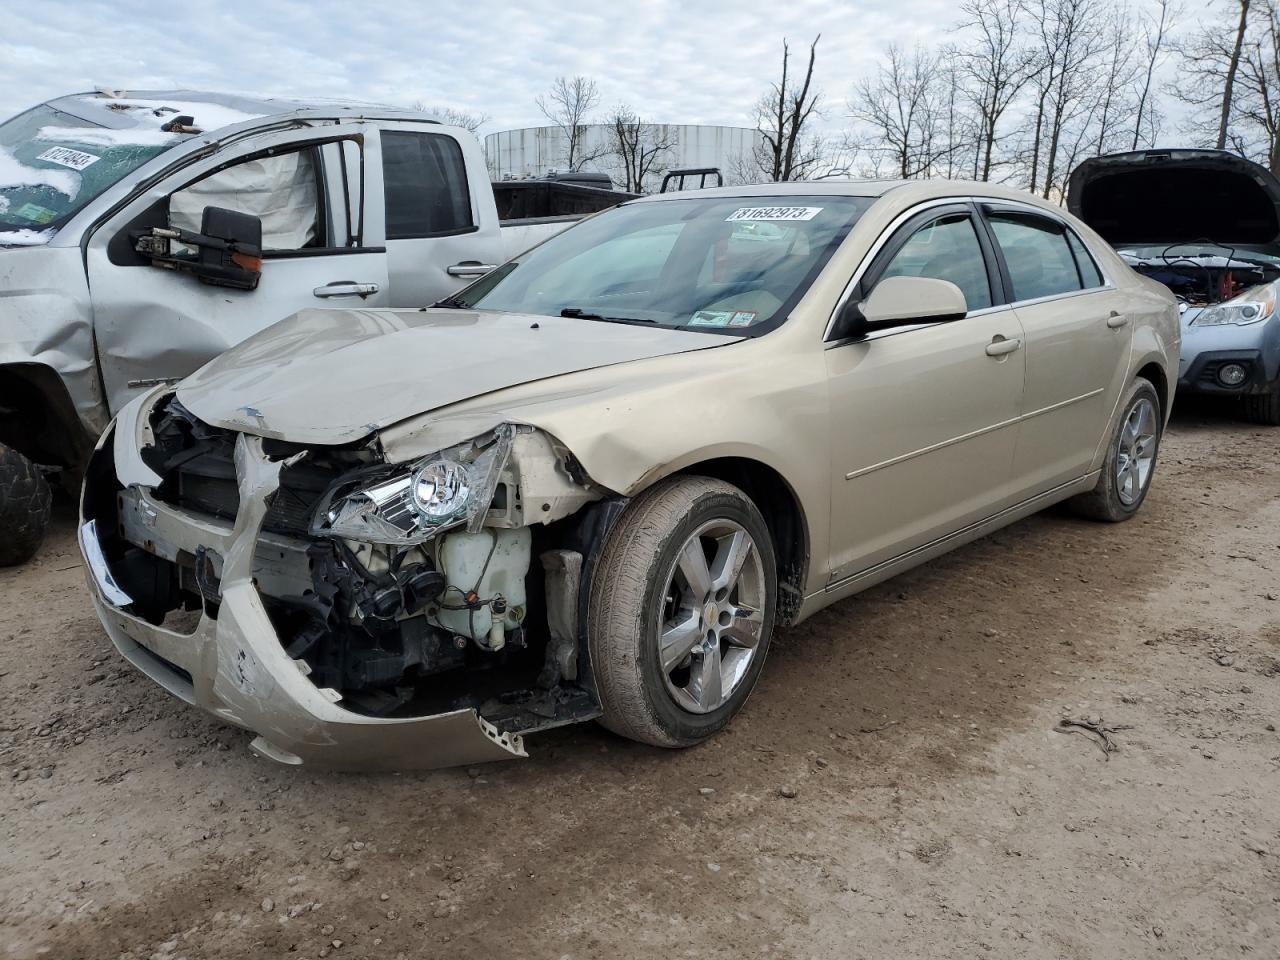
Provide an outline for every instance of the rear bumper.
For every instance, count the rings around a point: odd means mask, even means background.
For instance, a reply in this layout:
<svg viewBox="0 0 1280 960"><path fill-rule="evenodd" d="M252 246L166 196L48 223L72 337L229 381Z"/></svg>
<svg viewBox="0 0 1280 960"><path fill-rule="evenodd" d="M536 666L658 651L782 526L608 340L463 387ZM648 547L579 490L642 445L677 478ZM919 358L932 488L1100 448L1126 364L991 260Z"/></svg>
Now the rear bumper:
<svg viewBox="0 0 1280 960"><path fill-rule="evenodd" d="M81 515L81 545L88 583L98 616L122 657L170 693L220 719L257 734L251 745L257 753L281 762L347 770L393 770L426 769L526 756L520 736L505 734L470 709L423 717L386 719L356 713L340 706L336 692L318 689L306 675L306 664L288 657L258 593L254 557L269 494L276 489L281 464L264 457L258 438L240 436L235 455L242 505L233 527L216 531L206 522L171 512L158 523L154 551L213 549L221 559L220 596L214 617L207 607L190 633L155 625L136 615L101 554L96 525ZM111 443L104 443L95 457L111 457ZM132 425L120 424L128 436Z"/></svg>

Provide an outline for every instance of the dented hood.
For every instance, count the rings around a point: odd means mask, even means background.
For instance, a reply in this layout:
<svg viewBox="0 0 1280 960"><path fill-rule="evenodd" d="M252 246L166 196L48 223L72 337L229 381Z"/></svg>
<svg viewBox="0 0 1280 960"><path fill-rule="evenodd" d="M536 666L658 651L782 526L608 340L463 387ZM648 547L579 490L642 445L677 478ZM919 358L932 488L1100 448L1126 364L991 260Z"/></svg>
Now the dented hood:
<svg viewBox="0 0 1280 960"><path fill-rule="evenodd" d="M412 310L305 310L250 338L206 365L179 385L178 400L204 422L238 431L302 443L339 444L357 440L389 424L493 391L551 377L626 362L721 346L741 338L665 328L567 318L444 309Z"/></svg>
<svg viewBox="0 0 1280 960"><path fill-rule="evenodd" d="M1265 247L1280 244L1280 181L1264 167L1225 151L1190 149L1166 149L1131 152L1087 159L1071 173L1068 190L1068 209L1115 247L1185 243L1201 240L1228 246Z"/></svg>

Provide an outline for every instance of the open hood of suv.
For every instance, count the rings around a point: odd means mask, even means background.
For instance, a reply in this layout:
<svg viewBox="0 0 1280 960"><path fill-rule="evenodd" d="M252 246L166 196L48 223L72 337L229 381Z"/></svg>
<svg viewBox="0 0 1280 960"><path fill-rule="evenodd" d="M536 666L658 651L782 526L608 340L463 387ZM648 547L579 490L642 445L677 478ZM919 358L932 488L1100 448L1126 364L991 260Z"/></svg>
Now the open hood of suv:
<svg viewBox="0 0 1280 960"><path fill-rule="evenodd" d="M1205 239L1226 246L1280 245L1280 181L1264 167L1225 151L1193 149L1153 149L1087 159L1071 173L1068 190L1068 208L1114 247L1182 243Z"/></svg>

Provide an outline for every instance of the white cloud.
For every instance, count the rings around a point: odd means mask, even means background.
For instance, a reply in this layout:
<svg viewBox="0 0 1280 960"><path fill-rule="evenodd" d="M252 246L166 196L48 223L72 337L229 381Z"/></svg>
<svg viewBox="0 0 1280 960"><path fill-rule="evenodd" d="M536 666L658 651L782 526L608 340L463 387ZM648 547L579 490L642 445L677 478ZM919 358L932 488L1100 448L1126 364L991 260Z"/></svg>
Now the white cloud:
<svg viewBox="0 0 1280 960"><path fill-rule="evenodd" d="M866 0L857 4L826 0L685 2L657 0L615 5L547 0L525 0L517 6L482 0L462 4L361 5L337 0L267 0L166 6L127 1L107 3L33 3L9 8L0 49L0 118L52 97L101 85L119 89L169 88L250 92L299 97L345 97L408 105L418 100L492 115L486 131L543 123L534 100L559 75L585 74L598 80L604 108L625 100L646 117L661 122L748 124L754 101L777 74L784 35L802 57L810 39L821 32L817 74L828 100L828 124L842 125L845 99L853 80L870 67L889 43L932 43L944 38L958 16L955 0Z"/></svg>

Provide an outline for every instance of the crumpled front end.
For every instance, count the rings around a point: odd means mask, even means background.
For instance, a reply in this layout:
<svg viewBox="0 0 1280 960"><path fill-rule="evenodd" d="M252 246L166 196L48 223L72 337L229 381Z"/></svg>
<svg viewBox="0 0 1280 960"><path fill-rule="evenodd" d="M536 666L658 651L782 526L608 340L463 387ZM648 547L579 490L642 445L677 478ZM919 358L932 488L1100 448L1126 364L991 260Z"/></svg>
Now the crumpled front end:
<svg viewBox="0 0 1280 960"><path fill-rule="evenodd" d="M350 770L431 768L524 756L522 734L599 715L579 653L583 555L602 492L571 476L570 456L539 431L506 425L479 439L413 465L387 464L374 441L331 448L304 447L204 425L162 388L128 406L92 456L82 499L80 537L95 607L123 657L177 697L256 734L251 747L270 759ZM419 500L444 511L407 510L409 483Z"/></svg>

